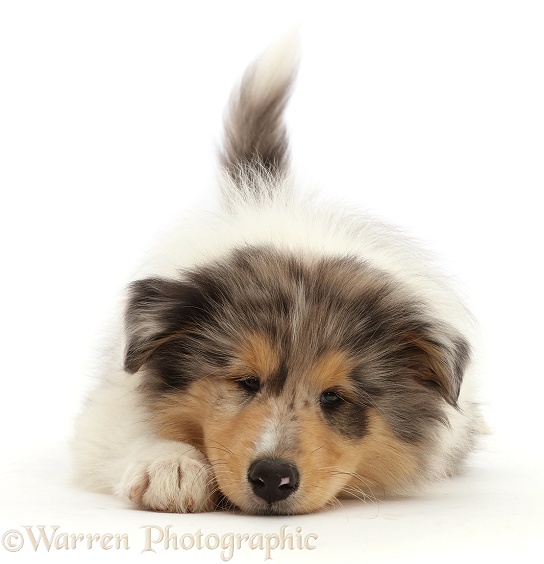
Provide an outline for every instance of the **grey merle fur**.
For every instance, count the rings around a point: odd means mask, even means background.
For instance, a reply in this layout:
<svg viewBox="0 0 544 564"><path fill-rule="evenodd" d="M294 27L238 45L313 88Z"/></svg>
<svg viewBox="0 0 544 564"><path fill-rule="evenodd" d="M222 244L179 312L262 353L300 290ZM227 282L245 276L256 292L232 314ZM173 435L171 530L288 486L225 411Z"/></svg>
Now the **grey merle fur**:
<svg viewBox="0 0 544 564"><path fill-rule="evenodd" d="M442 399L455 406L470 351L467 342L459 335L430 318L422 305L387 275L354 258L300 258L268 247L248 247L235 250L223 260L181 273L179 280L149 279L132 283L126 318L128 340L125 363L128 371L135 372L145 363L147 378L145 385L148 394L156 397L186 388L196 379L220 374L227 369L239 344L248 332L266 335L280 355L281 369L261 394L280 395L286 385L324 353L338 350L345 351L356 361L351 376L357 394L333 407L323 407L323 416L335 430L350 438L362 437L366 428L365 411L371 406L378 408L399 438L411 442L424 441L433 421L446 423ZM297 331L291 329L296 316Z"/></svg>

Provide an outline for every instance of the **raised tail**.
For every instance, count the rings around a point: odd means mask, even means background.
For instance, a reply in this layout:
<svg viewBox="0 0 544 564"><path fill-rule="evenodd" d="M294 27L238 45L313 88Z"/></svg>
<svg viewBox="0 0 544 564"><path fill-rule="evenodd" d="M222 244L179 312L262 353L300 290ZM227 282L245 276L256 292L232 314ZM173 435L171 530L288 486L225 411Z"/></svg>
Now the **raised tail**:
<svg viewBox="0 0 544 564"><path fill-rule="evenodd" d="M244 74L240 85L232 94L225 121L223 146L220 153L220 161L226 177L222 187L227 206L231 205L240 198L258 200L270 196L271 182L285 178L289 166L288 141L283 115L296 73L298 61L298 34L290 33L268 49Z"/></svg>

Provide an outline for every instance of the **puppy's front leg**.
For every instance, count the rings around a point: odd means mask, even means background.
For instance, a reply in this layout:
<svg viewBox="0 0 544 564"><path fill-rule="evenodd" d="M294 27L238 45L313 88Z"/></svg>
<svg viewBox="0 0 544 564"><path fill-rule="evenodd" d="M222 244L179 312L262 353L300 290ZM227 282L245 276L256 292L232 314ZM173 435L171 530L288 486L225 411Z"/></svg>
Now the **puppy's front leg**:
<svg viewBox="0 0 544 564"><path fill-rule="evenodd" d="M115 489L115 493L122 498L130 501L142 509L169 512L202 512L214 510L216 498L216 487L211 468L202 453L192 446L185 443L161 439L155 439L151 444L143 445L124 459L126 469L121 480Z"/></svg>

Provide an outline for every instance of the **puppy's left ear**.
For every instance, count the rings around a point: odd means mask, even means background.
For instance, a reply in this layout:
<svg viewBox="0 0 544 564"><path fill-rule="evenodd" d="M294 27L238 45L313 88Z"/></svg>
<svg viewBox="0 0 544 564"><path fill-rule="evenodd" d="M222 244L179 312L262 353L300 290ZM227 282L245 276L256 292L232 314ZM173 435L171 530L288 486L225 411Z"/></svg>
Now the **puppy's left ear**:
<svg viewBox="0 0 544 564"><path fill-rule="evenodd" d="M441 343L427 335L419 335L411 332L407 337L408 345L410 349L412 362L411 369L415 371L417 379L428 385L437 389L445 400L451 405L456 407L465 370L470 360L470 347L466 340L460 336L448 337L447 343Z"/></svg>
<svg viewBox="0 0 544 564"><path fill-rule="evenodd" d="M156 278L149 278L133 282L129 288L129 297L125 315L126 345L124 363L125 370L130 373L135 373L149 360L158 348L190 331L206 312L203 306L203 296L199 288L189 282Z"/></svg>

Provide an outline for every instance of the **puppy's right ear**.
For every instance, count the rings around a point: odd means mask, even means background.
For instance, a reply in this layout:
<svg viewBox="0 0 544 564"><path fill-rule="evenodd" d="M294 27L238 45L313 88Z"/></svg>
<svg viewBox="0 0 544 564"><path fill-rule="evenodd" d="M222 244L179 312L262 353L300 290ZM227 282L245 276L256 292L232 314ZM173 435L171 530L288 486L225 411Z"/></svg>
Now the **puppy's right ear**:
<svg viewBox="0 0 544 564"><path fill-rule="evenodd" d="M126 345L124 363L125 370L130 373L136 373L151 357L158 348L189 331L204 314L206 310L203 303L204 297L198 287L188 282L158 278L149 278L133 282L129 287L129 297L125 315Z"/></svg>

